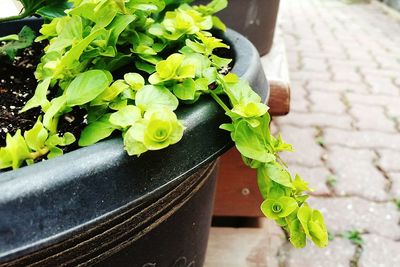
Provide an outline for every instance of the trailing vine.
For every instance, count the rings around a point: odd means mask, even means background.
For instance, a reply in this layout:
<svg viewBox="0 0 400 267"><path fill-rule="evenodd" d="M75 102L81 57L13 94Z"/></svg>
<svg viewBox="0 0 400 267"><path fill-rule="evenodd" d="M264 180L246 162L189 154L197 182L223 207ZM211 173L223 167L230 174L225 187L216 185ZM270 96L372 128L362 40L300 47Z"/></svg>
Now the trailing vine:
<svg viewBox="0 0 400 267"><path fill-rule="evenodd" d="M284 142L281 137L272 136L269 129L270 119L268 108L246 82L234 74L225 72L232 60L215 55L216 49L228 49L228 45L211 34L212 29L225 30L225 26L214 14L227 6L227 0L213 0L209 5L191 6L184 1L160 0L69 0L73 7L67 11L65 16L57 17L42 26L37 41L48 40L49 44L35 72L38 83L34 96L26 104L22 112L39 106L44 112L32 129L22 134L20 130L14 135L7 134L5 147L0 148L0 169L18 168L24 164L31 164L39 157L53 158L62 154L61 147L76 142L81 146L88 146L108 137L115 131L121 132L128 155L139 156L147 151L163 149L180 141L184 133L184 126L174 113L180 103L193 104L203 95L209 95L224 109L232 123L221 125L222 129L230 132L232 138L246 165L257 170L257 181L264 201L260 207L263 213L287 231L294 247L305 247L307 237L319 247L325 247L329 241L322 214L307 204L309 187L298 174L293 178L277 154L282 151L292 151L291 145ZM69 132L61 136L58 131L59 118L77 107L87 110L87 124L78 140ZM123 67L130 70L117 79L111 74ZM229 103L222 101L221 94L229 97ZM48 100L48 91L57 96Z"/></svg>

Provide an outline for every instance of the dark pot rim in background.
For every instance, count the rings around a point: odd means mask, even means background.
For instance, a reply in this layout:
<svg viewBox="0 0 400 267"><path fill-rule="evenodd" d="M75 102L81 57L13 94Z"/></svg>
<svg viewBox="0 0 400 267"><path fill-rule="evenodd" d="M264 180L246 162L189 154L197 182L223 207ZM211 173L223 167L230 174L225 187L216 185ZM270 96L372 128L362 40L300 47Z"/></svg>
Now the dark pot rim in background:
<svg viewBox="0 0 400 267"><path fill-rule="evenodd" d="M140 208L151 203L182 183L191 175L214 160L232 145L228 133L217 127L228 120L221 108L210 98L206 96L190 107L183 105L176 113L186 127L183 139L179 143L160 151L148 152L137 158L128 156L123 149L121 138L113 138L85 148L81 148L60 157L16 170L0 173L0 264L62 241L100 224L112 216L118 216L127 206ZM232 71L247 80L264 101L268 98L268 86L257 51L251 43L241 35L229 29L223 37L232 45L235 53L235 65ZM37 29L42 22L37 19L27 19L22 21L0 24L0 35L6 35L16 31L24 25L31 25Z"/></svg>
<svg viewBox="0 0 400 267"><path fill-rule="evenodd" d="M233 29L242 34L252 42L259 51L260 55L264 55L270 52L273 42L278 15L280 0L229 0L227 8L220 11L217 15L228 27ZM209 0L195 0L193 4L205 4L209 3Z"/></svg>

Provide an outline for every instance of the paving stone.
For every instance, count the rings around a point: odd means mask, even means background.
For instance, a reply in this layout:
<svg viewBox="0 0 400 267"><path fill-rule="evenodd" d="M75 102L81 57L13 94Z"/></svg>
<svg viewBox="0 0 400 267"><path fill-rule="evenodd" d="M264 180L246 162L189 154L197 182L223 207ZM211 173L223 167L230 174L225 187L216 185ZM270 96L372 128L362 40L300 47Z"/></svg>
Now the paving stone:
<svg viewBox="0 0 400 267"><path fill-rule="evenodd" d="M357 103L373 105L390 106L399 106L400 97L387 96L383 95L375 95L356 93L350 92L346 92L345 95L348 100L350 104Z"/></svg>
<svg viewBox="0 0 400 267"><path fill-rule="evenodd" d="M363 251L359 260L359 267L389 267L400 266L400 242L387 238L377 235L371 234L363 235L364 244L363 247Z"/></svg>
<svg viewBox="0 0 400 267"><path fill-rule="evenodd" d="M297 51L298 52L303 51L307 51L311 52L313 51L318 52L322 52L320 46L317 44L309 44L300 41L297 45L290 48L292 52L293 51ZM308 34L301 35L300 32L298 36L302 36L302 38L306 38L306 35L310 35Z"/></svg>
<svg viewBox="0 0 400 267"><path fill-rule="evenodd" d="M295 47L291 47L291 49L302 51L320 51L320 45L316 41L304 38L300 38L298 43ZM312 35L313 34L310 30L310 32L306 32L303 30L299 30L299 28L297 34L300 36Z"/></svg>
<svg viewBox="0 0 400 267"><path fill-rule="evenodd" d="M399 96L399 88L392 83L379 83L381 84L377 84L371 85L371 89L370 90L372 94L378 94L393 96Z"/></svg>
<svg viewBox="0 0 400 267"><path fill-rule="evenodd" d="M398 200L400 200L400 172L388 172L388 176L391 181L390 195L395 199Z"/></svg>
<svg viewBox="0 0 400 267"><path fill-rule="evenodd" d="M285 44L287 47L291 47L297 45L298 43L298 38L297 38L290 34L284 34L283 36ZM288 59L298 58L298 53L291 50L287 52L287 55Z"/></svg>
<svg viewBox="0 0 400 267"><path fill-rule="evenodd" d="M355 197L337 197L333 198L317 197L310 197L309 202L310 206L319 210L323 213L328 230L334 233L343 233L344 231L355 230L378 234L389 238L396 239L400 238L400 227L398 224L400 217L400 213L392 202L379 203Z"/></svg>
<svg viewBox="0 0 400 267"><path fill-rule="evenodd" d="M328 91L339 92L346 92L350 93L351 92L364 93L368 93L368 87L364 84L348 82L334 82L332 81L326 82L315 80L309 80L311 81L307 84L307 88L311 91L315 89L316 90Z"/></svg>
<svg viewBox="0 0 400 267"><path fill-rule="evenodd" d="M329 189L326 184L326 179L330 174L329 170L328 170L324 167L306 167L294 164L290 164L289 169L292 175L299 174L305 181L309 183L309 187L315 190L311 193L314 195L327 195L331 193Z"/></svg>
<svg viewBox="0 0 400 267"><path fill-rule="evenodd" d="M284 152L280 154L283 160L289 163L299 164L304 166L313 167L323 166L321 159L323 152L322 148L317 144L315 140L316 130L312 128L303 128L282 124L278 121L281 131L282 138L287 142L292 144L296 152Z"/></svg>
<svg viewBox="0 0 400 267"><path fill-rule="evenodd" d="M297 112L293 112L283 117L278 119L280 123L294 125L301 127L309 126L322 127L332 127L351 130L352 128L351 124L352 120L350 116L345 114L339 115L324 113L313 113Z"/></svg>
<svg viewBox="0 0 400 267"><path fill-rule="evenodd" d="M370 85L377 85L377 86L381 84L389 84L393 82L393 79L394 78L381 75L379 75L369 74L365 76L365 82L369 84Z"/></svg>
<svg viewBox="0 0 400 267"><path fill-rule="evenodd" d="M278 250L286 241L284 234L278 227L269 222L268 225L261 228L217 228L215 227L211 228L207 252L204 267L219 267L223 266L242 267L279 267L279 259L277 258Z"/></svg>
<svg viewBox="0 0 400 267"><path fill-rule="evenodd" d="M330 66L330 70L334 73L335 73L335 70L340 70L342 72L357 72L358 67L353 66L349 65L339 65L334 63L333 65L332 63L328 66Z"/></svg>
<svg viewBox="0 0 400 267"><path fill-rule="evenodd" d="M334 146L329 148L327 158L328 164L334 171L338 179L334 187L337 194L342 195L352 195L361 196L373 200L385 200L389 199L389 196L385 190L388 186L388 181L380 171L374 166L375 154L369 150L355 149Z"/></svg>
<svg viewBox="0 0 400 267"><path fill-rule="evenodd" d="M309 106L310 104L308 100L306 99L301 100L303 101L296 100L295 102L292 98L291 100L290 107L290 113L288 114L293 114L295 112L305 112L309 111Z"/></svg>
<svg viewBox="0 0 400 267"><path fill-rule="evenodd" d="M399 77L395 79L394 82L395 85L400 86L400 77Z"/></svg>
<svg viewBox="0 0 400 267"><path fill-rule="evenodd" d="M304 85L304 82L298 81L292 81L291 84L291 102L290 107L292 112L295 111L299 111L306 112L310 109L308 107L310 103L307 97L308 92L307 91Z"/></svg>
<svg viewBox="0 0 400 267"><path fill-rule="evenodd" d="M328 248L321 249L315 246L310 244L306 247L302 249L298 249L290 248L290 251L288 253L288 258L285 266L290 267L344 267L348 267L351 260L355 252L355 246L351 244L348 240L340 238L336 238L330 242Z"/></svg>
<svg viewBox="0 0 400 267"><path fill-rule="evenodd" d="M371 75L378 77L383 77L391 79L398 77L400 71L399 70L375 68L371 68L370 66L366 67L361 67L360 69L360 73L367 77ZM399 63L399 67L400 69L400 65Z"/></svg>
<svg viewBox="0 0 400 267"><path fill-rule="evenodd" d="M349 54L349 58L351 61L355 60L359 60L365 62L364 66L365 65L367 65L372 61L374 61L374 59L370 52L366 50L360 50L360 48L358 49L352 49L350 53Z"/></svg>
<svg viewBox="0 0 400 267"><path fill-rule="evenodd" d="M398 123L396 124L400 124L400 105L387 105L386 107L388 118L396 122ZM399 130L399 125L397 127Z"/></svg>
<svg viewBox="0 0 400 267"><path fill-rule="evenodd" d="M310 95L309 97L312 103L311 108L312 111L319 112L323 112L337 114L341 114L345 113L345 106L341 100L341 95L338 93L318 91L316 90L312 90L310 91Z"/></svg>
<svg viewBox="0 0 400 267"><path fill-rule="evenodd" d="M393 54L395 55L391 57L377 57L377 60L381 67L384 68L396 68L398 67L400 63L400 59L395 57L397 55Z"/></svg>
<svg viewBox="0 0 400 267"><path fill-rule="evenodd" d="M340 129L328 128L324 130L324 136L326 144L331 145L342 145L347 147L358 148L384 148L396 150L400 150L400 135L393 133L388 133L373 131L348 131Z"/></svg>
<svg viewBox="0 0 400 267"><path fill-rule="evenodd" d="M358 72L354 71L344 71L336 69L333 70L333 76L332 80L338 82L350 82L361 83L362 81L362 77Z"/></svg>
<svg viewBox="0 0 400 267"><path fill-rule="evenodd" d="M356 125L358 129L365 130L371 130L391 132L396 132L395 124L394 121L389 119L385 114L384 108L380 106L362 105L352 105L350 109L350 113L356 118L355 126Z"/></svg>
<svg viewBox="0 0 400 267"><path fill-rule="evenodd" d="M324 71L319 72L313 71L308 71L300 70L302 71L292 72L290 75L291 80L297 81L295 80L306 81L323 81L327 82L330 80L331 76L332 75L328 72Z"/></svg>
<svg viewBox="0 0 400 267"><path fill-rule="evenodd" d="M330 57L330 58L328 61L329 65L331 66L335 66L340 69L344 68L349 69L347 68L352 68L353 71L356 71L357 69L361 68L366 65L366 63L365 61L357 60L353 60L345 59L345 60L338 58L334 57ZM371 68L374 66L367 65L370 66Z"/></svg>
<svg viewBox="0 0 400 267"><path fill-rule="evenodd" d="M372 94L379 94L395 96L399 96L400 89L395 85L392 78L390 78L382 76L372 75L367 75L369 76L365 76L365 79L371 88L370 90Z"/></svg>
<svg viewBox="0 0 400 267"><path fill-rule="evenodd" d="M323 43L321 47L321 51L331 54L332 59L333 58L336 58L336 55L341 55L345 53L345 51L341 46L335 45L331 45Z"/></svg>
<svg viewBox="0 0 400 267"><path fill-rule="evenodd" d="M301 62L299 57L295 56L294 57L294 52L293 55L288 55L288 64L290 73L292 73L300 70L301 66Z"/></svg>
<svg viewBox="0 0 400 267"><path fill-rule="evenodd" d="M308 93L306 87L304 86L304 82L297 81L293 81L290 86L291 88L291 98L292 102L296 102L297 100L301 100L300 101L305 99Z"/></svg>
<svg viewBox="0 0 400 267"><path fill-rule="evenodd" d="M326 51L318 52L318 53L314 51L310 52L311 51L299 51L301 56L304 58L312 58L328 60L332 58L332 57L331 53L325 52ZM340 54L335 54L335 59L340 59L344 61L348 58L347 57L346 54L342 53ZM324 48L321 49L324 50Z"/></svg>
<svg viewBox="0 0 400 267"><path fill-rule="evenodd" d="M326 71L328 67L327 62L326 64L325 60L317 59L303 58L302 65L302 69L310 71Z"/></svg>
<svg viewBox="0 0 400 267"><path fill-rule="evenodd" d="M378 150L379 157L378 164L384 171L389 172L396 171L400 171L400 151L396 151L381 149L382 150Z"/></svg>

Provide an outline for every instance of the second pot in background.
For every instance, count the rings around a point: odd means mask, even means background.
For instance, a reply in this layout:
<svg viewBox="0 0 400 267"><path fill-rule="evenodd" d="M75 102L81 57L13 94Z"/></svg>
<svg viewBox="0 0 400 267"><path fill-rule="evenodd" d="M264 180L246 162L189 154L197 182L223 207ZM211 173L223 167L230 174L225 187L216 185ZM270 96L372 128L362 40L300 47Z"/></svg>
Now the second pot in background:
<svg viewBox="0 0 400 267"><path fill-rule="evenodd" d="M239 32L248 38L256 47L261 55L264 55L268 53L272 47L280 0L229 0L228 8L217 14L227 26ZM206 4L210 2L209 0L195 0L194 4Z"/></svg>

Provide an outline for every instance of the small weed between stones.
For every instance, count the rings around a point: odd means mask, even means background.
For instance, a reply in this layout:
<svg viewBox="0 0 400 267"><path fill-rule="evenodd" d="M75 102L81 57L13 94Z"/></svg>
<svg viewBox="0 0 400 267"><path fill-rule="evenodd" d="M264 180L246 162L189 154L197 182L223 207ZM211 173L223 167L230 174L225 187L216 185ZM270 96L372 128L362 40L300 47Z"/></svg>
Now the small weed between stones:
<svg viewBox="0 0 400 267"><path fill-rule="evenodd" d="M331 233L333 232L328 231L328 237L329 241L333 241L335 237L335 234Z"/></svg>
<svg viewBox="0 0 400 267"><path fill-rule="evenodd" d="M325 145L325 141L323 137L320 137L316 138L317 145L318 144L322 147L326 146Z"/></svg>
<svg viewBox="0 0 400 267"><path fill-rule="evenodd" d="M356 230L351 230L343 233L342 234L343 237L346 238L351 241L354 245L361 246L365 243L364 242L361 235L361 232L360 232Z"/></svg>
<svg viewBox="0 0 400 267"><path fill-rule="evenodd" d="M323 129L320 127L316 127L317 132L315 136L315 140L317 144L324 148L326 143L323 136Z"/></svg>
<svg viewBox="0 0 400 267"><path fill-rule="evenodd" d="M326 185L331 188L335 187L336 184L338 180L337 176L336 176L332 174L331 174L327 176L326 179Z"/></svg>
<svg viewBox="0 0 400 267"><path fill-rule="evenodd" d="M400 199L395 199L394 202L398 210L399 212L400 210Z"/></svg>
<svg viewBox="0 0 400 267"><path fill-rule="evenodd" d="M358 267L359 265L359 260L363 251L363 247L364 241L362 238L362 234L360 231L356 230L350 230L342 233L341 236L349 240L352 244L356 246L356 249L354 254L351 260L350 261L350 267Z"/></svg>

